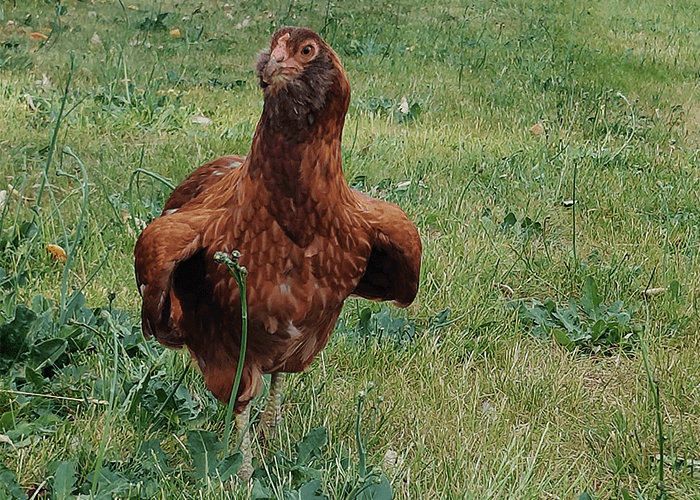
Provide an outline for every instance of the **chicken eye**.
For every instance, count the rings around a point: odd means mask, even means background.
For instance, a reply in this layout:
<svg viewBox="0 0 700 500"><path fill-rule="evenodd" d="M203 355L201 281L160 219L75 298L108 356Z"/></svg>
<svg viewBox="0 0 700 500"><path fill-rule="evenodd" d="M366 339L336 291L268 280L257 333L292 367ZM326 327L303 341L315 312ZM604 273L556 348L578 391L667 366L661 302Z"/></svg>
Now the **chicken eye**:
<svg viewBox="0 0 700 500"><path fill-rule="evenodd" d="M301 52L303 55L308 56L312 54L313 50L313 46L312 45L308 45L304 47Z"/></svg>

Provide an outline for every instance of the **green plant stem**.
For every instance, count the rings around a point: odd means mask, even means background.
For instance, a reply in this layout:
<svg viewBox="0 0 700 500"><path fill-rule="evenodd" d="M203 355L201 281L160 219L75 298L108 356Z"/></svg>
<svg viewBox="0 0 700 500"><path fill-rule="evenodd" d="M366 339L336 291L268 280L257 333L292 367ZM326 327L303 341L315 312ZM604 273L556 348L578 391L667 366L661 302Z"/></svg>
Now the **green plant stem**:
<svg viewBox="0 0 700 500"><path fill-rule="evenodd" d="M69 88L75 69L75 53L71 51L70 58L70 65L58 113L48 149L46 161L43 168L41 178L37 192L35 205L31 208L33 213L31 218L30 225L35 224L40 211L41 200L48 181L48 174L56 146L58 136L63 118L66 116L65 110ZM37 232L28 243L27 253L18 265L16 275L20 276L25 266L34 245L39 238L40 231ZM17 292L18 284L17 279L15 282L15 292Z"/></svg>
<svg viewBox="0 0 700 500"><path fill-rule="evenodd" d="M666 498L666 489L664 483L664 445L665 439L663 429L663 422L660 405L660 392L658 384L654 378L649 361L649 356L648 337L650 329L649 312L647 307L646 332L641 342L641 348L644 366L650 391L653 397L653 401L655 409L657 429L658 432L657 437L659 447L658 478L657 488L659 489L659 493L657 497L660 500Z"/></svg>
<svg viewBox="0 0 700 500"><path fill-rule="evenodd" d="M175 393L181 384L189 370L191 365L188 363L185 367L180 377L173 388L168 395L157 411L154 415L153 421L155 422L160 415L161 415L169 401L172 399Z"/></svg>
<svg viewBox="0 0 700 500"><path fill-rule="evenodd" d="M78 164L81 170L83 178L82 185L83 196L82 201L80 217L77 224L75 236L73 244L66 249L67 253L66 261L64 266L61 287L60 320L60 324L64 323L66 319L66 304L67 286L71 265L76 253L80 240L88 205L88 197L89 191L87 170L81 160L72 152L70 148L66 146L63 150L63 153L73 158Z"/></svg>
<svg viewBox="0 0 700 500"><path fill-rule="evenodd" d="M572 198L572 244L573 250L574 268L578 270L578 263L576 245L576 194L577 168L577 164L574 160L573 169ZM575 274L574 277L575 280Z"/></svg>
<svg viewBox="0 0 700 500"><path fill-rule="evenodd" d="M21 187L19 191L19 198L20 202L17 204L12 231L19 237L19 231L21 210L22 202L26 188L26 183L27 179L26 170L23 175ZM39 234L38 230L35 235L30 238L27 251L19 260L15 274L18 277L22 275L26 264L29 258L29 254L32 247ZM15 296L17 296L19 289L19 280L15 278L13 286ZM1 231L4 227L4 218L0 227ZM36 205L34 208L34 216L38 215L36 212ZM7 280L11 279L9 275L6 279ZM0 282L0 284L4 284L6 282ZM26 166L26 157L25 159L25 168Z"/></svg>
<svg viewBox="0 0 700 500"><path fill-rule="evenodd" d="M11 204L6 201L4 205L2 206L2 210L0 216L0 231L4 228L4 224L6 216L7 215L9 211L9 205ZM8 199L11 194L8 189L8 195L7 193ZM21 196L20 198L20 203L18 203L18 206L21 205ZM25 171L24 176L25 180L26 178L26 173ZM17 226L16 222L15 224L15 228ZM24 179L23 180L23 185L24 183Z"/></svg>
<svg viewBox="0 0 700 500"><path fill-rule="evenodd" d="M70 56L70 66L59 110L47 154L47 158L44 167L43 173L37 193L36 202L37 209L40 205L41 201L47 178L48 180L48 173L55 149L58 135L63 117L65 116L64 112L67 101L68 92L70 87L71 80L75 70L75 54L73 51ZM35 216L32 220L33 223L35 221L36 213Z"/></svg>
<svg viewBox="0 0 700 500"><path fill-rule="evenodd" d="M662 272L662 284L665 286L667 282L666 280L668 263L669 248L670 226L670 217L668 205L668 195L667 191L668 187L662 189L663 195L663 204L665 215L665 233L663 249Z"/></svg>
<svg viewBox="0 0 700 500"><path fill-rule="evenodd" d="M114 351L114 370L108 406L105 418L105 422L101 442L96 460L90 496L94 498L97 491L103 458L106 447L106 443L110 432L111 422L114 410L114 405L117 383L118 368L119 366L117 330L116 326L113 321L111 315L108 311L103 310L101 314L106 319L109 326L113 333Z"/></svg>
<svg viewBox="0 0 700 500"><path fill-rule="evenodd" d="M20 223L20 219L22 203L27 186L27 182L26 157L24 159L24 171L22 175L22 181L19 187L19 201L15 212L13 226L14 228L18 228ZM0 222L0 228L4 228L4 213L3 218ZM16 189L18 186L12 186ZM9 206L9 202L6 206Z"/></svg>
<svg viewBox="0 0 700 500"><path fill-rule="evenodd" d="M55 216L58 220L59 225L63 236L63 244L66 249L68 248L68 236L64 221L60 211L62 206L69 201L75 191L72 192L65 196L61 202L57 201L50 183L49 184L47 178L47 189L49 197L54 206L54 208L45 219L48 220ZM76 178L72 176L68 176L72 179Z"/></svg>
<svg viewBox="0 0 700 500"><path fill-rule="evenodd" d="M139 229L136 224L136 223L133 199L133 184L135 179L140 173L151 177L156 180L157 180L172 190L174 190L176 186L166 179L158 174L139 167L134 170L131 175L128 188L129 206L132 227L135 234L139 234ZM142 149L141 162L143 161L143 151Z"/></svg>
<svg viewBox="0 0 700 500"><path fill-rule="evenodd" d="M123 65L124 77L125 95L126 95L127 102L130 106L132 105L130 93L129 88L129 81L127 70L126 57L124 56L121 61L122 61Z"/></svg>
<svg viewBox="0 0 700 500"><path fill-rule="evenodd" d="M214 256L215 262L225 264L236 281L239 291L242 317L240 350L236 373L230 396L225 420L224 439L224 453L228 454L229 450L231 426L231 422L237 394L242 374L244 364L247 345L247 335L248 317L246 291L246 280L247 272L246 268L240 265L238 261L241 255L238 251L234 250L230 256L223 252L217 252ZM247 430L241 430L241 432L247 432Z"/></svg>
<svg viewBox="0 0 700 500"><path fill-rule="evenodd" d="M366 392L361 391L358 398L357 412L355 426L355 435L359 458L358 465L358 473L361 478L365 478L366 474L366 450L365 450L361 434L360 426L361 422L361 414L366 396Z"/></svg>
<svg viewBox="0 0 700 500"><path fill-rule="evenodd" d="M106 186L105 181L105 174L103 168L100 168L99 172L100 174L99 180L104 196L105 200L112 210L115 217L113 222L122 226L126 223L122 219L117 208L111 198ZM98 164L102 166L104 159L101 155Z"/></svg>
<svg viewBox="0 0 700 500"><path fill-rule="evenodd" d="M48 481L46 478L35 490L33 494L29 499L30 500L35 500L42 491L45 491L44 488Z"/></svg>
<svg viewBox="0 0 700 500"><path fill-rule="evenodd" d="M111 249L107 248L101 260L88 276L84 279L82 284L78 287L74 288L73 294L72 295L78 292L82 293L89 283L93 282L92 281L103 267L109 258Z"/></svg>
<svg viewBox="0 0 700 500"><path fill-rule="evenodd" d="M130 28L130 23L128 14L127 9L123 2L123 0L118 0L118 2L120 5L123 11L126 23L127 30L128 29Z"/></svg>

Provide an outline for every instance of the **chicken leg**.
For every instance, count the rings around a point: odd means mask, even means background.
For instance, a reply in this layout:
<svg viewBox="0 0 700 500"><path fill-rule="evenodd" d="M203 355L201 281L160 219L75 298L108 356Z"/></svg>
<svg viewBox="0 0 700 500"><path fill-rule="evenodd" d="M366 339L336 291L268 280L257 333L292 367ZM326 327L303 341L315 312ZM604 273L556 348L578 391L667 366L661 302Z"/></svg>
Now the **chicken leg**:
<svg viewBox="0 0 700 500"><path fill-rule="evenodd" d="M269 398L261 418L260 424L261 428L260 430L265 441L268 445L274 439L277 425L281 422L281 396L284 383L284 374L281 372L276 372L271 375L271 380L269 392Z"/></svg>
<svg viewBox="0 0 700 500"><path fill-rule="evenodd" d="M251 433L249 427L251 403L248 403L242 413L236 415L237 436L237 440L240 444L240 452L242 456L242 463L238 471L239 478L246 482L251 478L253 472L252 459L252 451L251 446L252 442Z"/></svg>
<svg viewBox="0 0 700 500"><path fill-rule="evenodd" d="M276 426L281 422L281 396L284 379L284 373L277 372L272 374L268 401L265 409L261 417L260 426L260 431L265 442L269 443L275 438ZM250 409L251 405L250 403L245 407L244 411L236 416L237 435L237 439L240 444L240 451L242 455L242 463L237 475L244 481L248 481L251 477L254 470L252 464L252 436L250 426Z"/></svg>

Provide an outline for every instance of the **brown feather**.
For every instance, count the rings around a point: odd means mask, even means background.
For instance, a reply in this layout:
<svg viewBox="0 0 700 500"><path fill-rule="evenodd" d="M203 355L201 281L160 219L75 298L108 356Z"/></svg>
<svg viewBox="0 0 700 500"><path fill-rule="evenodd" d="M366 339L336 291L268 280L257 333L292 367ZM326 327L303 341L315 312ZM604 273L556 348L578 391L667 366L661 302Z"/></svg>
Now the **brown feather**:
<svg viewBox="0 0 700 500"><path fill-rule="evenodd" d="M203 165L190 174L171 194L164 207L161 215L172 213L186 203L208 189L219 181L225 175L231 170L241 165L245 161L245 157L237 155L233 155L223 157Z"/></svg>
<svg viewBox="0 0 700 500"><path fill-rule="evenodd" d="M143 300L143 334L153 335L167 347L187 346L201 368L208 388L220 401L228 402L240 349L241 317L238 286L225 267L214 263L214 252L239 250L241 263L248 271L249 336L242 382L236 397L236 411L241 411L260 389L262 373L303 371L327 342L346 298L352 294L376 300L392 300L404 307L417 295L421 247L419 234L398 206L370 198L348 188L341 167L341 134L351 94L347 78L335 52L313 31L302 28L281 28L272 37L270 50L260 54L257 69L266 102L247 157L225 157L200 167L173 192L161 216L146 227L135 247L136 277Z"/></svg>

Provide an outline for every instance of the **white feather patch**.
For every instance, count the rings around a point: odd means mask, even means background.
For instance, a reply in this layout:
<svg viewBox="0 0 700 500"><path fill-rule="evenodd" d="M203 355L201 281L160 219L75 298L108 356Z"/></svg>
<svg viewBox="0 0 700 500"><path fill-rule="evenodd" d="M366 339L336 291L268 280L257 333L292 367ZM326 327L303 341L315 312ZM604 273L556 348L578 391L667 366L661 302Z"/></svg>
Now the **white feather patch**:
<svg viewBox="0 0 700 500"><path fill-rule="evenodd" d="M286 329L287 335L288 333L291 338L297 338L301 336L301 332L295 327L291 321L290 321Z"/></svg>

